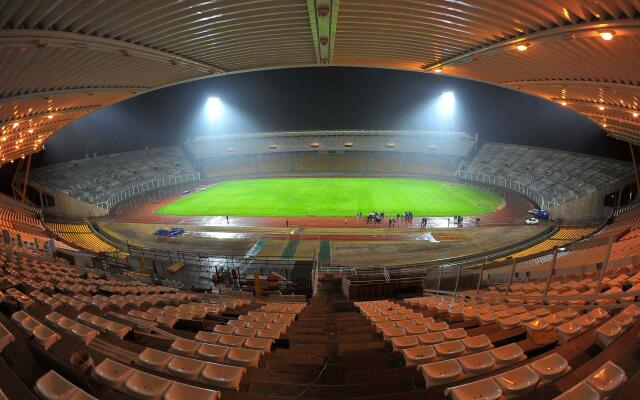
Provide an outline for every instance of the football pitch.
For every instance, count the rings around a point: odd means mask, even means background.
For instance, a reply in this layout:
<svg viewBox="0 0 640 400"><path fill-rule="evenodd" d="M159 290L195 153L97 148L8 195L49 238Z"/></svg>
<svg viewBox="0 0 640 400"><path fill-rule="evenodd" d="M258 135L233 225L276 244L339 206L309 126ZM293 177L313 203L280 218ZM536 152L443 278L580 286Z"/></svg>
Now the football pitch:
<svg viewBox="0 0 640 400"><path fill-rule="evenodd" d="M309 216L320 217L353 217L360 211L365 216L374 211L392 215L410 210L416 216L429 216L480 215L490 213L502 204L502 197L476 187L434 180L395 178L275 178L273 179L255 179L226 181L213 185L202 191L189 194L157 210L156 214L182 216L252 216L297 217Z"/></svg>

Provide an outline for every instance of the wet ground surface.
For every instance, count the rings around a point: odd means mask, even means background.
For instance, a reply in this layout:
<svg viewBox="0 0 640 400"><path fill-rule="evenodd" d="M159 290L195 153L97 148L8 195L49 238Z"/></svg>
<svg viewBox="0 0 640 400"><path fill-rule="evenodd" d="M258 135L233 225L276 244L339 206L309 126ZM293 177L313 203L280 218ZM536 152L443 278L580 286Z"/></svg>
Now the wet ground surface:
<svg viewBox="0 0 640 400"><path fill-rule="evenodd" d="M197 216L190 217L157 215L153 211L179 198L175 196L158 202L150 202L121 214L99 220L100 228L117 240L148 248L194 251L217 255L273 257L292 259L319 257L325 262L335 264L402 263L417 262L475 253L501 247L524 240L541 232L546 226L525 226L523 222L533 205L523 197L512 192L494 189L505 201L501 208L490 214L477 217L465 216L460 224L456 224L453 217L427 217L426 227L422 223L421 216L414 217L412 221L397 220L395 226L386 218L379 223L367 223L366 218L327 218L305 217L286 218L258 217ZM185 228L185 234L178 238L158 238L153 235L156 229L177 226Z"/></svg>

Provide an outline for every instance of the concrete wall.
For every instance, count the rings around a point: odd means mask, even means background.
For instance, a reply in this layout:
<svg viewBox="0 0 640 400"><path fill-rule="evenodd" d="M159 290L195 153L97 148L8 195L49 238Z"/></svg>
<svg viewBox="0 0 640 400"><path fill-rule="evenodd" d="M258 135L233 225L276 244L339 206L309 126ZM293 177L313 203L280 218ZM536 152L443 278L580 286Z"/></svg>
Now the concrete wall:
<svg viewBox="0 0 640 400"><path fill-rule="evenodd" d="M29 185L43 194L47 194L53 197L55 202L55 206L44 208L43 211L45 216L61 217L75 219L104 216L108 214L107 210L101 208L91 204L79 200L60 192L56 191L34 182L30 182Z"/></svg>
<svg viewBox="0 0 640 400"><path fill-rule="evenodd" d="M561 218L568 222L597 218L608 217L613 209L604 206L604 200L606 195L624 188L631 181L624 181L620 183L610 185L603 189L593 192L581 197L550 208L550 215L552 219L556 219Z"/></svg>

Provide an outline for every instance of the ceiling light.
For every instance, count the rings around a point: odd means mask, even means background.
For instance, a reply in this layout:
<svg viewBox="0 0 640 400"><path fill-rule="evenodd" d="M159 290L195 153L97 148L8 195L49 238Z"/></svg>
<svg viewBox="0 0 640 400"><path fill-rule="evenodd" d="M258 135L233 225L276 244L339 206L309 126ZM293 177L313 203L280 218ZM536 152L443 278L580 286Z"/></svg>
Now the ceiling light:
<svg viewBox="0 0 640 400"><path fill-rule="evenodd" d="M437 73L441 73L442 72L442 68L437 68L433 70L435 71L433 72Z"/></svg>
<svg viewBox="0 0 640 400"><path fill-rule="evenodd" d="M606 122L605 124L604 122L602 125L603 128L606 128L607 126Z"/></svg>
<svg viewBox="0 0 640 400"><path fill-rule="evenodd" d="M521 43L515 46L517 50L522 52L527 50L529 46L529 44L527 43Z"/></svg>
<svg viewBox="0 0 640 400"><path fill-rule="evenodd" d="M638 113L636 112L635 112L632 114L634 118L637 118L638 117Z"/></svg>
<svg viewBox="0 0 640 400"><path fill-rule="evenodd" d="M52 113L51 115L50 113L47 117L48 119L52 119L53 117Z"/></svg>
<svg viewBox="0 0 640 400"><path fill-rule="evenodd" d="M561 101L560 105L561 104L563 106L567 106L567 102L565 101Z"/></svg>
<svg viewBox="0 0 640 400"><path fill-rule="evenodd" d="M615 34L615 32L613 31L600 31L599 34L602 39L606 41L608 41L612 40Z"/></svg>
<svg viewBox="0 0 640 400"><path fill-rule="evenodd" d="M604 109L604 106L600 106L598 107L600 111L604 111L605 107Z"/></svg>

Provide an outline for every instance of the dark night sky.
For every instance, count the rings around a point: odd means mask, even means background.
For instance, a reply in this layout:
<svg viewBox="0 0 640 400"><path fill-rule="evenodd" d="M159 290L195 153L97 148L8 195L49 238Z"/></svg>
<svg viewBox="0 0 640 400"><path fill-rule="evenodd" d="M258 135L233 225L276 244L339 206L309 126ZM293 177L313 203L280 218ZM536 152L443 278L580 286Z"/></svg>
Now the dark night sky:
<svg viewBox="0 0 640 400"><path fill-rule="evenodd" d="M191 82L147 93L98 111L64 128L46 143L47 150L34 159L37 165L82 157L87 150L101 154L139 149L147 145L155 146L184 143L185 138L206 134L242 133L293 130L348 129L456 129L480 134L480 141L496 141L556 148L628 159L628 151L625 143L608 138L596 125L568 109L532 96L472 81L420 73L379 69L324 67L264 71L229 75ZM456 98L456 113L452 121L444 122L430 111L429 105L445 91L454 91ZM209 96L218 96L224 103L223 117L218 121L208 124L202 116L203 106Z"/></svg>

